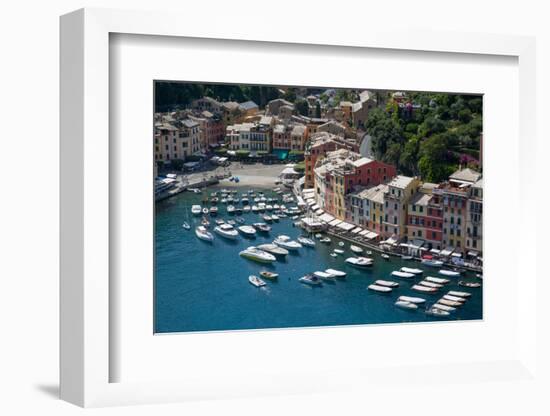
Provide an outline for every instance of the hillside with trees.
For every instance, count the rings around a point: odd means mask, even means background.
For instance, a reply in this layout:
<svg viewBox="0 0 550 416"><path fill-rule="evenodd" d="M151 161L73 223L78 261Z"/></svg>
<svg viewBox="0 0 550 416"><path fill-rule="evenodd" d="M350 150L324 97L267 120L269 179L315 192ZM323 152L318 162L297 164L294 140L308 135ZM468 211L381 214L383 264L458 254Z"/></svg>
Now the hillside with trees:
<svg viewBox="0 0 550 416"><path fill-rule="evenodd" d="M480 171L480 138L482 131L482 97L475 95L463 95L424 93L409 93L407 98L400 103L390 98L386 105L372 110L365 125L366 132L372 137L371 150L378 159L396 165L399 171L406 175L420 175L426 181L439 182L444 180L462 164L463 167L469 165Z"/></svg>

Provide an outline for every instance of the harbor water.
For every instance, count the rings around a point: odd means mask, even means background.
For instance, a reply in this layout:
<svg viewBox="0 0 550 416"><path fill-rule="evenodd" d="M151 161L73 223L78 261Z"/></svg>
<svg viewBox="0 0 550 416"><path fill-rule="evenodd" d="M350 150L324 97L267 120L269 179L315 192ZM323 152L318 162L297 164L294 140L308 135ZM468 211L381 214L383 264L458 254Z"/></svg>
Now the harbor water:
<svg viewBox="0 0 550 416"><path fill-rule="evenodd" d="M458 286L458 280L482 282L469 272L459 278L438 275L438 268L423 267L419 262L393 257L386 261L373 251L374 266L368 269L358 269L344 262L345 258L353 256L347 241L343 248L338 245L339 239L332 237L331 244L322 244L317 239L315 248L304 247L280 260L267 265L240 258L239 252L248 247L272 242L276 236L283 234L295 239L302 234L302 229L293 226L293 221L289 216L271 224L272 232L249 239L240 234L236 241L227 240L216 234L213 244L197 239L194 228L200 224L202 216L191 216L192 204L202 204L202 197L222 187L207 188L204 194L185 192L156 204L155 229L155 333L324 326L482 319L482 288L470 288ZM393 304L402 295L424 298L429 307L450 290L469 292L472 296L447 317L436 317L426 314L424 304L416 310L400 309ZM346 271L347 278L313 287L300 283L298 278L315 271L323 271L328 268ZM446 277L452 281L434 294L420 293L410 289L413 284L422 280L422 276ZM240 215L228 215L224 204L218 202L219 214L211 219L210 232L214 227L216 218L229 219L244 218L246 225L263 221L257 213L247 213ZM258 289L249 283L248 276L252 274L259 276L261 269L279 273L278 281L266 280L267 286ZM367 286L378 279L397 281L400 286L387 295L367 290ZM410 279L401 279L391 276L391 272L405 266L423 269L424 275ZM344 248L344 254L332 258L333 249ZM238 190L237 199L249 188L233 188ZM185 220L191 225L191 230L186 230L181 226ZM264 189L266 197L278 195Z"/></svg>

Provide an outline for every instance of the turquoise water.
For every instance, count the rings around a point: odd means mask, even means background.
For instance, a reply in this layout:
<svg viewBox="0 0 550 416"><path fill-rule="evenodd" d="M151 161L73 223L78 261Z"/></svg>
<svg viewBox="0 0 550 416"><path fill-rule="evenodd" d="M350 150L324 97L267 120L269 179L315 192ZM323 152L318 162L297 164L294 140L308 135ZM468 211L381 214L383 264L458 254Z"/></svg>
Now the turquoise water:
<svg viewBox="0 0 550 416"><path fill-rule="evenodd" d="M455 278L435 295L418 293L410 289L414 279L398 279L390 276L391 271L406 266L425 269L424 276L438 276L437 269L421 267L420 263L398 259L386 261L373 252L375 263L370 270L359 270L344 263L344 259L352 255L346 242L346 253L335 258L329 256L333 249L339 248L337 238L332 238L332 244L326 245L318 242L315 248L304 247L296 254L290 253L285 259L266 266L241 258L238 253L248 246L270 242L281 233L296 238L301 234L301 230L292 226L291 218L282 218L279 223L273 223L269 235L248 239L242 236L236 241L228 241L215 234L213 245L197 239L193 227L200 223L201 217L192 217L190 213L191 204L201 204L202 195L186 192L156 204L155 301L155 333L224 330L345 325L482 319L482 289L459 287ZM449 290L472 292L472 297L446 319L425 315L424 306L414 311L397 308L393 305L398 296L405 295L425 298L430 305ZM306 273L333 268L348 272L346 279L324 284L320 287L309 287L297 281ZM248 276L264 269L279 272L278 282L267 281L267 287L257 288L248 283ZM396 280L401 286L389 294L381 294L367 290L367 286L377 279ZM247 224L262 221L256 213L242 214ZM236 216L225 213L225 205L220 203L218 218L230 219ZM187 231L180 226L187 220L193 229ZM239 197L247 188L238 188ZM465 275L475 281L472 273ZM218 188L209 188L208 193Z"/></svg>

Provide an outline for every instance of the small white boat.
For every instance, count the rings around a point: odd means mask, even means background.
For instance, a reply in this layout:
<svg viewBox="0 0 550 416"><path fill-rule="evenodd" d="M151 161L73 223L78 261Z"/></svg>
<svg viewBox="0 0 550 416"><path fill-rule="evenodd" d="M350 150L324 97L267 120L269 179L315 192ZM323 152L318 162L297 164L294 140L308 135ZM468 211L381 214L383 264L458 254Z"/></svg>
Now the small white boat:
<svg viewBox="0 0 550 416"><path fill-rule="evenodd" d="M322 243L329 244L331 243L331 239L328 237L324 237L319 240Z"/></svg>
<svg viewBox="0 0 550 416"><path fill-rule="evenodd" d="M253 205L251 209L253 213L255 213L259 212L259 209L257 205Z"/></svg>
<svg viewBox="0 0 550 416"><path fill-rule="evenodd" d="M462 302L460 303L465 303L467 299L466 298L449 295L444 295L443 298L444 299L451 301Z"/></svg>
<svg viewBox="0 0 550 416"><path fill-rule="evenodd" d="M191 227L190 226L187 222L185 222L182 224L182 228L184 228L186 230L190 230Z"/></svg>
<svg viewBox="0 0 550 416"><path fill-rule="evenodd" d="M438 317L445 317L450 315L450 313L441 309L432 307L426 311L426 314Z"/></svg>
<svg viewBox="0 0 550 416"><path fill-rule="evenodd" d="M371 254L372 256L372 251L368 250L367 252L366 250L366 254L370 256Z"/></svg>
<svg viewBox="0 0 550 416"><path fill-rule="evenodd" d="M263 244L258 246L257 247L257 248L267 252L276 256L285 256L289 254L289 251L274 244Z"/></svg>
<svg viewBox="0 0 550 416"><path fill-rule="evenodd" d="M400 271L394 271L390 274L393 276L395 276L401 278L412 278L415 276L414 274Z"/></svg>
<svg viewBox="0 0 550 416"><path fill-rule="evenodd" d="M317 233L316 235L315 233L315 238L321 240L319 239L323 238L323 235L319 233Z"/></svg>
<svg viewBox="0 0 550 416"><path fill-rule="evenodd" d="M196 227L195 232L196 236L200 239L208 242L212 242L214 239L214 237L203 225Z"/></svg>
<svg viewBox="0 0 550 416"><path fill-rule="evenodd" d="M417 297L401 296L397 299L400 301L403 301L416 304L420 304L425 303L425 299Z"/></svg>
<svg viewBox="0 0 550 416"><path fill-rule="evenodd" d="M415 275L422 274L423 272L421 269L405 267L403 267L399 270L403 272L415 274Z"/></svg>
<svg viewBox="0 0 550 416"><path fill-rule="evenodd" d="M251 237L256 235L256 230L254 227L247 225L241 225L243 226L239 226L238 229L240 232L246 236Z"/></svg>
<svg viewBox="0 0 550 416"><path fill-rule="evenodd" d="M458 284L460 286L471 288L477 288L481 287L481 283L475 282L471 282L459 281Z"/></svg>
<svg viewBox="0 0 550 416"><path fill-rule="evenodd" d="M315 276L323 280L331 281L335 279L335 275L334 277L332 274L321 271L316 271L312 274Z"/></svg>
<svg viewBox="0 0 550 416"><path fill-rule="evenodd" d="M255 247L251 246L244 250L239 253L240 256L245 258L251 260L262 263L272 263L277 259L273 255Z"/></svg>
<svg viewBox="0 0 550 416"><path fill-rule="evenodd" d="M250 275L248 279L250 283L256 287L261 287L266 285L266 282L264 281L260 278L254 275Z"/></svg>
<svg viewBox="0 0 550 416"><path fill-rule="evenodd" d="M330 253L330 256L335 258L335 257L339 256L337 254L333 252L334 253Z"/></svg>
<svg viewBox="0 0 550 416"><path fill-rule="evenodd" d="M340 255L344 253L344 250L340 249L334 249L334 253L338 254Z"/></svg>
<svg viewBox="0 0 550 416"><path fill-rule="evenodd" d="M243 212L245 213L249 213L251 211L251 207L249 205L245 205L243 208Z"/></svg>
<svg viewBox="0 0 550 416"><path fill-rule="evenodd" d="M351 245L350 247L351 251L355 253L355 254L359 254L363 253L363 249L360 247L355 245Z"/></svg>
<svg viewBox="0 0 550 416"><path fill-rule="evenodd" d="M447 276L454 277L458 277L460 276L460 272L458 272L450 270L441 269L440 271L439 269L439 274L441 274Z"/></svg>
<svg viewBox="0 0 550 416"><path fill-rule="evenodd" d="M269 232L271 229L272 228L268 225L264 223L254 223L253 226L258 230L256 231L267 233L265 232Z"/></svg>
<svg viewBox="0 0 550 416"><path fill-rule="evenodd" d="M191 211L193 215L200 215L201 213L201 206L199 205L192 205Z"/></svg>
<svg viewBox="0 0 550 416"><path fill-rule="evenodd" d="M280 235L272 242L275 244L280 247L284 248L290 251L295 251L302 247L302 245L301 244L297 242L292 240L289 236L284 235Z"/></svg>
<svg viewBox="0 0 550 416"><path fill-rule="evenodd" d="M268 271L263 270L265 271L260 271L260 276L262 276L264 278L272 280L276 280L280 274Z"/></svg>
<svg viewBox="0 0 550 416"><path fill-rule="evenodd" d="M330 274L337 278L342 278L346 277L346 273L345 272L330 268L328 269L326 269L325 272Z"/></svg>
<svg viewBox="0 0 550 416"><path fill-rule="evenodd" d="M341 241L337 244L341 247L344 247L345 243L342 241Z"/></svg>
<svg viewBox="0 0 550 416"><path fill-rule="evenodd" d="M402 255L401 258L403 260L412 260L413 258L413 256L407 255Z"/></svg>
<svg viewBox="0 0 550 416"><path fill-rule="evenodd" d="M383 253L382 255L381 253L381 257L386 260L389 260L390 258L391 257L387 254Z"/></svg>
<svg viewBox="0 0 550 416"><path fill-rule="evenodd" d="M439 309L443 311L450 312L456 311L456 308L454 307L445 305L440 303L435 303L437 304L432 305L432 309L433 308Z"/></svg>
<svg viewBox="0 0 550 416"><path fill-rule="evenodd" d="M424 279L427 281L429 281L435 283L442 284L446 284L450 282L451 281L447 279L434 277L429 276Z"/></svg>
<svg viewBox="0 0 550 416"><path fill-rule="evenodd" d="M318 286L322 284L321 280L316 276L312 274L308 274L300 278L299 279L300 282L308 285L314 286Z"/></svg>
<svg viewBox="0 0 550 416"><path fill-rule="evenodd" d="M267 211L271 211L273 210L273 206L269 204L268 205L267 204L265 208Z"/></svg>
<svg viewBox="0 0 550 416"><path fill-rule="evenodd" d="M235 208L234 205L228 205L227 208L227 212L228 214L232 214L235 212Z"/></svg>
<svg viewBox="0 0 550 416"><path fill-rule="evenodd" d="M391 281L383 280L376 280L375 283L376 285L388 287L394 288L399 286L399 283Z"/></svg>
<svg viewBox="0 0 550 416"><path fill-rule="evenodd" d="M215 206L214 206L210 208L210 215L217 215L218 211L218 208Z"/></svg>
<svg viewBox="0 0 550 416"><path fill-rule="evenodd" d="M236 226L236 221L231 219L227 221L227 223L233 226Z"/></svg>
<svg viewBox="0 0 550 416"><path fill-rule="evenodd" d="M463 305L463 303L455 301L453 301L446 299L442 298L440 299L439 299L438 303L446 306L455 307L459 307Z"/></svg>
<svg viewBox="0 0 550 416"><path fill-rule="evenodd" d="M222 219L216 219L215 222L217 225L220 225L225 223L226 222Z"/></svg>
<svg viewBox="0 0 550 416"><path fill-rule="evenodd" d="M416 284L411 287L411 289L412 289L419 292L428 293L433 293L437 292L438 289L425 286L421 285L416 285Z"/></svg>
<svg viewBox="0 0 550 416"><path fill-rule="evenodd" d="M414 303L409 302L400 300L398 300L394 303L395 305L396 306L405 309L415 310L418 309L418 305L417 305Z"/></svg>
<svg viewBox="0 0 550 416"><path fill-rule="evenodd" d="M345 260L345 262L356 267L363 268L372 267L373 265L373 261L371 258L363 257L350 257Z"/></svg>
<svg viewBox="0 0 550 416"><path fill-rule="evenodd" d="M262 218L266 223L271 223L272 221L272 217L268 215L263 215Z"/></svg>
<svg viewBox="0 0 550 416"><path fill-rule="evenodd" d="M277 222L279 222L279 216L275 214L272 214L271 217L272 221Z"/></svg>
<svg viewBox="0 0 550 416"><path fill-rule="evenodd" d="M444 286L440 284L427 281L420 281L419 283L420 285L432 288L434 288L438 289Z"/></svg>
<svg viewBox="0 0 550 416"><path fill-rule="evenodd" d="M233 226L229 224L222 224L220 225L219 225L214 228L214 232L225 238L234 240L237 239L238 235L237 229L236 231Z"/></svg>
<svg viewBox="0 0 550 416"><path fill-rule="evenodd" d="M471 293L459 291L450 291L446 294L453 296L461 297L463 298L467 298L471 296Z"/></svg>
<svg viewBox="0 0 550 416"><path fill-rule="evenodd" d="M422 259L421 262L424 265L430 267L440 267L444 265L443 261L430 259Z"/></svg>
<svg viewBox="0 0 550 416"><path fill-rule="evenodd" d="M382 293L390 293L392 290L392 288L383 286L381 286L374 284L372 284L368 286L368 289L374 291Z"/></svg>
<svg viewBox="0 0 550 416"><path fill-rule="evenodd" d="M315 241L313 241L313 240L303 236L301 236L297 238L298 242L304 246L310 247L314 247L315 245Z"/></svg>

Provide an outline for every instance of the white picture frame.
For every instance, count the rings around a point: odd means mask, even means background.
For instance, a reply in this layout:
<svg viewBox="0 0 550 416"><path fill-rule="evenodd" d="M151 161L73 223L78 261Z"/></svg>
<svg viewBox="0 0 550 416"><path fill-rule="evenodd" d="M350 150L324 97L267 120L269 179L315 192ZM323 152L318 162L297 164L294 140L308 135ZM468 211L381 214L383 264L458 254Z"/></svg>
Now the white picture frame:
<svg viewBox="0 0 550 416"><path fill-rule="evenodd" d="M533 38L499 35L453 33L409 32L373 27L360 34L292 30L279 31L277 25L265 24L255 29L247 36L236 34L224 27L208 28L197 21L187 19L185 25L181 25L182 17L171 13L152 13L97 9L83 9L61 17L61 283L61 398L81 406L98 406L176 401L214 397L233 397L268 394L272 385L255 388L253 383L232 383L233 374L220 374L219 380L193 378L175 381L113 382L110 366L119 359L111 348L110 306L113 300L109 293L114 290L109 280L112 264L110 257L110 162L109 158L110 112L109 36L117 33L154 36L218 39L255 42L277 42L282 49L293 44L409 51L426 51L443 54L497 55L517 58L519 71L518 136L532 145L519 147L520 182L520 212L526 212L535 192L525 172L536 156L535 114L530 103L535 102L535 43ZM537 279L536 262L526 243L536 240L536 228L524 226L518 249L518 258L531 271L521 278L530 290L519 288L517 294L518 344L516 354L498 362L476 362L458 365L450 361L439 364L438 371L452 371L457 379L467 381L470 376L490 373L491 377L524 380L537 378L536 345L536 301L533 294ZM316 373L272 375L272 383L286 386L274 394L338 390L342 388L341 380L348 376L361 385L383 383L400 376L400 370L385 367L377 370L371 367L367 375L362 370L337 369L321 382ZM526 215L520 215L519 223L529 224ZM414 372L421 375L423 369L420 365Z"/></svg>

